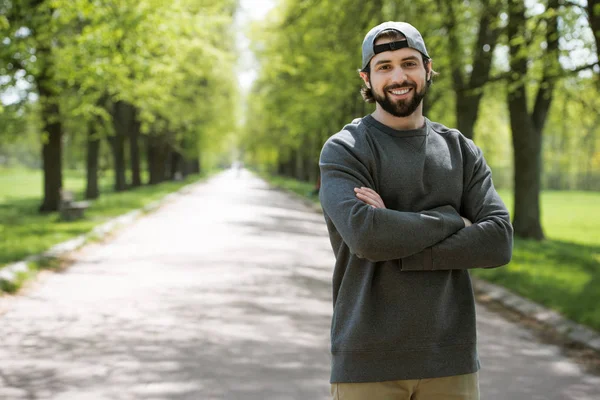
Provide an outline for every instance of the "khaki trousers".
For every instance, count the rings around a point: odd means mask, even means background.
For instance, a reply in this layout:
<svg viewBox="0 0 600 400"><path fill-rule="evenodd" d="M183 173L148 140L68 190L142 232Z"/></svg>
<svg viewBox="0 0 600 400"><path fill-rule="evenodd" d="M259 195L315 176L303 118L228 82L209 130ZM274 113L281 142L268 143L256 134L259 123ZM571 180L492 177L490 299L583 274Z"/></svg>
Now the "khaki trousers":
<svg viewBox="0 0 600 400"><path fill-rule="evenodd" d="M334 400L479 400L479 394L478 373L471 374L429 379L406 380L366 383L336 383L331 385L331 392Z"/></svg>

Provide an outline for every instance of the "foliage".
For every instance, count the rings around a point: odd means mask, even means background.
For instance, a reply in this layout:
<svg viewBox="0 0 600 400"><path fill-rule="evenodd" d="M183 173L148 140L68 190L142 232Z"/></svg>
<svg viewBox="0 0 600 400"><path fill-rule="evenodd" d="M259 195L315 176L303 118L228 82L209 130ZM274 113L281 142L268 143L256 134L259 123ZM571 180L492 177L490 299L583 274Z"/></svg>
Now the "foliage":
<svg viewBox="0 0 600 400"><path fill-rule="evenodd" d="M30 119L31 114L37 112L31 105L36 103L41 69L52 62L52 75L44 77L59 94L60 114L53 117L62 120L72 143L84 144L69 151L69 164L82 166L85 156L86 135L90 123L99 124L97 132L105 136L113 134L109 106L111 102L126 101L138 110L143 133L168 135L170 147L191 158L197 158L200 151L220 151L227 142L227 136L237 129L236 81L233 71L235 61L231 28L237 1L177 0L166 2L159 0L104 0L92 2L84 0L16 0L0 4L0 14L3 18L0 29L5 45L0 52L1 91L21 87L21 101L15 106L21 119ZM14 124L0 129L0 144L19 136L21 132ZM41 58L42 48L50 55L45 59Z"/></svg>
<svg viewBox="0 0 600 400"><path fill-rule="evenodd" d="M248 97L247 121L240 141L249 163L304 180L316 181L316 175L306 170L315 165L323 142L347 123L370 112L371 106L365 104L359 95L360 81L357 72L360 62L360 48L364 35L369 28L384 20L404 20L412 23L422 31L435 69L440 73L426 98L426 116L454 128L458 124L455 109L457 96L456 75L463 82L462 87L467 88L474 66L479 18L493 6L500 9L497 19L492 19L490 27L501 33L494 54L491 76L483 86L467 89L473 92L483 92L483 98L475 128L475 141L483 149L495 175L497 186L512 188L513 150L510 145L510 127L506 102L510 88L505 80L509 73L507 27L507 2L500 0L491 2L471 1L421 0L400 5L396 2L381 0L372 2L320 1L318 8L310 0L281 0L267 17L252 27L253 49L261 65L260 73ZM549 8L547 1L527 2L527 24L522 38L524 55L529 59L529 73L522 77L529 89L528 105L533 108L534 94L545 71L557 79L567 73L568 80L558 79L558 95L554 98L545 131L543 180L545 187L600 189L600 180L595 173L594 160L599 158L598 147L580 146L597 141L598 131L589 120L594 114L589 106L570 104L569 118L563 118L560 109L571 99L584 98L569 102L594 105L598 95L590 86L590 73L570 74L561 70L575 69L593 61L593 38L581 7L561 6L556 10ZM546 29L548 18L559 15L561 71L550 66L543 55L547 46ZM557 146L566 135L573 144L567 152ZM449 31L455 28L456 47L450 42ZM449 19L451 9L455 19L454 26Z"/></svg>

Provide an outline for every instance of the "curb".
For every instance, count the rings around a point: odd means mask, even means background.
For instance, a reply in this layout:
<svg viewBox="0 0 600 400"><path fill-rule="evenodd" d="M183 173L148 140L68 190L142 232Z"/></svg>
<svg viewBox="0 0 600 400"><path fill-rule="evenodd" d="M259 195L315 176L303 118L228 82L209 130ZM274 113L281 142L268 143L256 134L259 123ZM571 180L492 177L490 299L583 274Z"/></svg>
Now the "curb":
<svg viewBox="0 0 600 400"><path fill-rule="evenodd" d="M564 317L557 312L532 301L524 298L514 293L503 287L496 285L475 277L471 276L474 288L476 292L498 302L503 306L524 316L533 319L563 336L573 342L577 343L595 351L600 352L600 334L594 330L585 326L578 324ZM322 208L309 200L292 191L281 188L277 188L300 200L313 211L318 213L322 213Z"/></svg>
<svg viewBox="0 0 600 400"><path fill-rule="evenodd" d="M564 317L557 312L532 301L524 298L502 287L482 280L478 278L472 277L475 291L501 304L505 307L527 317L531 318L545 326L555 331L573 342L578 343L596 351L600 352L600 334L592 329L574 322Z"/></svg>
<svg viewBox="0 0 600 400"><path fill-rule="evenodd" d="M102 239L117 228L128 224L134 221L142 215L154 211L167 203L190 192L193 186L203 183L207 180L202 178L201 182L197 182L191 183L145 206L140 209L136 209L116 217L94 228L89 232L53 246L42 253L35 255L28 256L24 260L9 264L0 269L0 287L7 286L12 286L18 284L20 277L37 269L30 264L50 259L58 259L73 251L83 247L90 239ZM0 289L0 293L4 292Z"/></svg>

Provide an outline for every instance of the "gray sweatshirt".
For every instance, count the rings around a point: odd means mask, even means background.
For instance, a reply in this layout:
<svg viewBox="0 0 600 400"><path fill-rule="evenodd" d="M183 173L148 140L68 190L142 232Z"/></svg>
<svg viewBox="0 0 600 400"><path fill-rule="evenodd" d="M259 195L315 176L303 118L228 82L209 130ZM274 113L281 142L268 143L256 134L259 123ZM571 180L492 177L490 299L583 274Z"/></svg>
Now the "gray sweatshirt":
<svg viewBox="0 0 600 400"><path fill-rule="evenodd" d="M320 157L321 183L320 197L336 261L333 277L333 316L331 330L332 371L331 382L369 382L408 379L421 379L473 373L480 369L477 353L474 299L468 269L495 267L509 263L512 251L512 230L508 211L493 186L490 171L479 148L457 131L427 120L423 129L396 131L367 116L346 126L325 143ZM380 195L388 209L376 209L357 199L353 188L362 186L372 188ZM466 228L461 216L473 221L473 225Z"/></svg>

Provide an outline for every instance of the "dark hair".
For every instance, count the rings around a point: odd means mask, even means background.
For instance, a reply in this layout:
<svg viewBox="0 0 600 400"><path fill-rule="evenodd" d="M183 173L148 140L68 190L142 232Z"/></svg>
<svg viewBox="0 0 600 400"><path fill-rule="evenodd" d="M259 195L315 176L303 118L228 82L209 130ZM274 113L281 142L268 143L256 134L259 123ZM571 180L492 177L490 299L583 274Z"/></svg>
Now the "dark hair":
<svg viewBox="0 0 600 400"><path fill-rule="evenodd" d="M403 40L407 38L404 35L395 30L389 29L383 31L375 38L375 42L379 39L384 38L392 40ZM366 102L371 103L375 103L375 99L371 90L367 86L363 85L360 90L361 95ZM427 72L431 72L431 78L427 82L427 86L431 85L433 77L438 75L438 73L432 69L428 69L427 65L432 60L421 53L422 57L423 63ZM359 70L359 72L366 72L370 77L370 60L367 66L363 70Z"/></svg>

